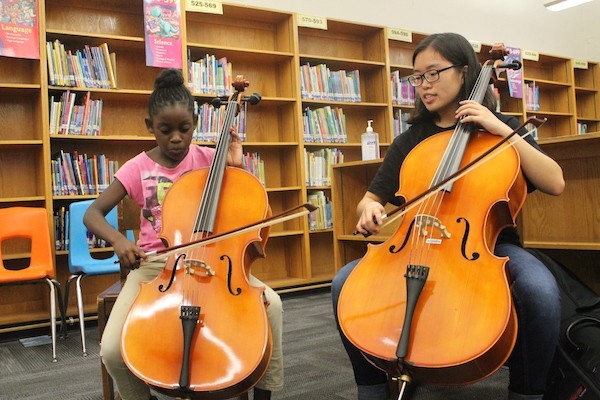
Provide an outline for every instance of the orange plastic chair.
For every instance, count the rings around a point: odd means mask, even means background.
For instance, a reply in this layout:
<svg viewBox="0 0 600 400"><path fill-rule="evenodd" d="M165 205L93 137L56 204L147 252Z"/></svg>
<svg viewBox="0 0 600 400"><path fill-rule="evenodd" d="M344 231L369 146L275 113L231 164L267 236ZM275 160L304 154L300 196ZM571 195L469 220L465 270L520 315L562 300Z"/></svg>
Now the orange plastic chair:
<svg viewBox="0 0 600 400"><path fill-rule="evenodd" d="M48 218L46 209L37 207L7 207L0 210L0 257L1 261L0 276L0 285L41 283L46 282L50 289L50 322L52 338L52 354L53 362L57 362L56 353L56 311L57 299L60 311L62 327L65 322L62 301L61 285L55 278L54 263ZM20 269L7 269L5 265L5 256L2 252L2 241L16 238L30 239L31 252L29 265Z"/></svg>

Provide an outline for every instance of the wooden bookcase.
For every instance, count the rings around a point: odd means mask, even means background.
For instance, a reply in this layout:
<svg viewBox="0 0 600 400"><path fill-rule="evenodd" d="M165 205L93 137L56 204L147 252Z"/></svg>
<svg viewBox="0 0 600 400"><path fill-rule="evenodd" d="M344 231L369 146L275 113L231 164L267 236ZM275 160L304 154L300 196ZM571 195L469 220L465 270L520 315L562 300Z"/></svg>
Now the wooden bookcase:
<svg viewBox="0 0 600 400"><path fill-rule="evenodd" d="M383 147L390 142L392 136L391 113L389 106L389 70L387 66L387 56L385 31L383 27L364 25L329 19L327 23L327 30L298 27L298 51L300 64L313 66L324 64L331 71L351 71L358 70L360 78L360 102L301 99L302 110L328 106L341 108L346 116L347 143L303 143L305 150L312 151L327 147L341 149L345 161L361 160L361 135L366 129L368 120L373 120L373 128L379 135L380 143ZM336 270L332 253L334 237L333 229L310 231L310 259L309 266L312 274L322 280L330 281ZM307 186L307 194L317 190L323 191L328 199L332 199L331 186Z"/></svg>
<svg viewBox="0 0 600 400"><path fill-rule="evenodd" d="M265 184L273 214L279 213L305 201L301 179L302 163L299 139L298 82L298 67L293 14L225 5L223 15L213 15L188 12L186 16L187 48L192 58L198 58L204 54L214 54L217 58L225 57L232 63L233 75L242 74L250 82L249 93L257 92L263 96L259 105L249 107L247 117L247 136L243 151L257 151L265 163ZM274 288L293 287L315 281L308 267L309 249L307 245L306 218L289 221L272 227L266 249L267 258L256 260L252 266L253 274ZM207 102L215 96L206 96Z"/></svg>
<svg viewBox="0 0 600 400"><path fill-rule="evenodd" d="M343 263L364 254L368 241L382 241L384 237L367 239L351 236L356 220L354 209L380 161L361 162L360 136L371 119L375 131L379 133L382 157L393 139L393 117L396 111L409 112L412 107L391 104L390 74L395 71L407 76L412 70L412 50L426 34L414 33L412 43L390 40L385 27L328 19L326 30L300 27L297 14L223 3L223 15L185 12L181 29L183 59L195 61L206 54L227 58L233 65L233 75L242 74L250 81L249 93L260 92L263 101L248 109L245 151L257 151L265 163L265 186L274 214L304 202L313 191L323 191L333 204L333 229L310 231L306 217L272 227L266 249L267 257L252 264L253 274L281 292L327 285ZM143 121L152 84L160 69L145 66L145 51L142 0L127 1L113 0L40 0L40 61L0 57L0 115L5 123L0 126L0 161L3 167L0 183L0 207L19 205L47 207L49 223L53 224L53 213L70 203L95 196L53 195L50 162L61 151L104 155L122 164L133 156L154 146L154 139L147 132ZM543 55L538 62L524 62L524 78L540 85L542 109L535 113L526 111L524 101L509 98L506 82L500 86L501 110L521 118L531 114L547 117L549 121L539 132L545 150L559 159L575 192L563 197L568 204L584 197L590 205L556 214L574 215L582 229L569 228L546 209L551 205L533 196L523 214L525 240L540 247L584 251L583 258L597 261L598 217L591 205L597 199L598 192L577 181L581 176L597 183L598 132L577 136L577 123L586 123L590 133L599 131L599 63L590 63L587 70L574 69L571 59ZM58 39L69 50L106 43L116 55L117 89L79 89L49 85L45 44ZM51 99L60 97L67 90L76 93L78 102L89 90L92 99L103 99L102 134L96 137L49 134L49 107ZM360 102L304 99L301 92L301 65L325 65L332 71L360 71ZM45 307L46 293L39 285L0 288L0 332L44 323L46 316L36 311ZM343 108L346 117L347 143L309 143L304 141L302 112L326 106ZM341 148L347 163L333 168L333 186L307 186L304 153L325 148ZM120 277L116 276L91 277L83 281L87 314L96 314L96 296ZM137 229L139 209L128 200L120 209L121 229ZM16 266L28 258L28 249L7 242L2 249ZM65 250L56 252L56 275L63 284L69 275ZM200 104L210 102L214 94L193 93ZM70 303L68 315L75 315L75 305ZM596 221L594 227L584 221L586 217ZM545 235L548 229L563 239ZM187 80L189 71L182 69Z"/></svg>
<svg viewBox="0 0 600 400"><path fill-rule="evenodd" d="M585 132L600 132L600 64L589 62L587 68L574 68L574 79L576 103L576 119L578 124L586 124ZM578 134L582 131L578 129Z"/></svg>
<svg viewBox="0 0 600 400"><path fill-rule="evenodd" d="M46 195L46 178L49 173L46 151L48 140L44 133L44 122L46 118L46 97L43 93L43 82L45 73L42 60L3 58L0 61L0 120L4 122L0 124L0 163L2 167L0 182L0 207L20 206L47 207L52 205ZM47 288L39 288L43 285L8 285L0 288L0 325L12 325L24 323L34 320L47 320L48 301ZM2 243L2 250L5 264L12 268L18 268L28 263L30 251L30 241L13 239Z"/></svg>
<svg viewBox="0 0 600 400"><path fill-rule="evenodd" d="M534 82L539 88L539 110L526 110L525 116L534 116L547 119L546 123L538 130L538 139L543 139L561 136L576 134L575 93L574 84L573 61L570 59L546 55L539 55L539 61L523 60L524 82Z"/></svg>
<svg viewBox="0 0 600 400"><path fill-rule="evenodd" d="M598 209L600 198L600 127L598 123L600 116L600 71L597 63L588 63L588 69L574 68L574 60L540 55L539 66L529 62L524 63L525 79L532 77L543 80L546 84L540 87L540 104L544 113L539 115L549 119L541 128L538 142L543 150L561 165L566 182L565 192L557 197L535 192L529 195L522 211L520 224L524 246L542 249L571 269L600 294L600 216ZM588 131L584 134L578 134L577 123L585 123Z"/></svg>

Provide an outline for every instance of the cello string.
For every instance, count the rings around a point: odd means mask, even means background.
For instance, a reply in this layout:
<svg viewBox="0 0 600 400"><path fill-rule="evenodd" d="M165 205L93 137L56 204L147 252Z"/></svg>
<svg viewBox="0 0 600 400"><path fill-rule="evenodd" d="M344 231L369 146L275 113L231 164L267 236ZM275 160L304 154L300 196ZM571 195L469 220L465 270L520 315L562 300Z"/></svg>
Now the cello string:
<svg viewBox="0 0 600 400"><path fill-rule="evenodd" d="M423 210L432 210L420 218L419 224L415 223L413 226L412 238L412 249L416 248L420 248L418 260L421 265L430 264L432 260L424 260L427 256L433 254L429 250L436 242L434 236L435 230L433 224L426 230L429 216L433 217L439 214L447 190L443 189L432 195L431 200L427 199L419 206L419 210L415 215L423 215ZM433 178L430 188L442 181L459 169L466 147L472 131L472 126L466 126L458 121L445 152ZM492 72L492 67L486 63L478 75L474 86L468 98L479 103L483 101ZM420 237L419 245L415 244ZM409 258L412 259L413 255L411 252ZM452 183L449 183L448 190Z"/></svg>
<svg viewBox="0 0 600 400"><path fill-rule="evenodd" d="M229 143L230 136L223 133L225 130L229 131L235 114L236 103L231 100L228 104L224 115L222 128L217 143L215 157L209 171L200 209L199 208L200 215L196 217L199 222L195 228L195 231L205 230L208 234L213 229L212 225L218 200L220 182L222 179Z"/></svg>
<svg viewBox="0 0 600 400"><path fill-rule="evenodd" d="M417 200L413 199L409 201L404 209L402 205L398 207L397 211L395 210L388 214L381 226L382 228L404 216L411 210L421 204L421 203L434 196L436 192L443 190L441 186L432 191L423 193L417 196ZM493 158L505 150L514 146L514 142L502 142L501 143L506 146L499 147L495 149L485 157L478 160L462 170L448 181L455 182L465 176L480 165ZM524 138L530 136L539 125L534 125L535 126L520 137ZM536 118L530 117L526 122L526 123ZM516 129L509 137L516 133Z"/></svg>
<svg viewBox="0 0 600 400"><path fill-rule="evenodd" d="M204 190L201 199L200 207L197 210L194 228L190 234L189 241L204 237L210 234L213 229L215 215L219 199L219 193L223 176L230 139L230 135L224 133L228 133L236 113L237 103L230 99L227 105L220 134L217 140L215 156L209 170ZM189 279L189 274L187 270L183 277L183 296L182 301L183 305L198 304L198 299L199 293L193 279ZM185 252L187 260L205 260L207 251L206 247L202 246ZM193 268L192 264L189 268Z"/></svg>

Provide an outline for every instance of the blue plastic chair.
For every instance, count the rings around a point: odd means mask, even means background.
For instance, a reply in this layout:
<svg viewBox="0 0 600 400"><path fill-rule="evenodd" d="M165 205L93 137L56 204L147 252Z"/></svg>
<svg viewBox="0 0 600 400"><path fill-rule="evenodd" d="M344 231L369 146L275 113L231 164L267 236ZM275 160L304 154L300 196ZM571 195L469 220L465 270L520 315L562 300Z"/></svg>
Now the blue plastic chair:
<svg viewBox="0 0 600 400"><path fill-rule="evenodd" d="M75 280L76 286L78 314L79 318L82 341L83 356L87 356L85 337L85 330L83 300L81 285L81 281L85 276L93 275L116 274L120 272L120 266L117 255L113 253L111 257L101 259L97 259L92 257L88 243L88 231L83 222L83 218L86 211L93 201L93 199L71 203L69 207L68 228L69 235L68 250L68 260L69 270L72 275L68 279L66 284L64 302L64 309L67 310L69 294L69 289L72 281ZM117 208L115 207L106 215L106 219L109 224L116 229L118 229L118 223ZM127 231L127 236L130 240L134 240L132 231Z"/></svg>

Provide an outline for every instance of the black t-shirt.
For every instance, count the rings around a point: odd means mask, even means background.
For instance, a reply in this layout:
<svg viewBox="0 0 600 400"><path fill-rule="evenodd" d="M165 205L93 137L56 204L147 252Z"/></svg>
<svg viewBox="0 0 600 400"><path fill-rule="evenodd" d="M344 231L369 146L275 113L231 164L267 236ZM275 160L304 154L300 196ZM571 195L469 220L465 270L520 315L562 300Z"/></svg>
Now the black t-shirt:
<svg viewBox="0 0 600 400"><path fill-rule="evenodd" d="M438 133L450 130L454 130L454 127L446 128L439 127L432 122L422 122L413 125L405 132L395 138L387 152L382 164L373 180L369 186L368 191L378 196L387 202L398 206L402 204L403 200L395 195L399 188L399 175L401 166L404 160L411 150L424 140ZM509 227L503 230L498 238L498 242L507 242L520 245L520 239L515 228ZM515 130L521 123L515 117L503 115L499 113L494 113L498 118ZM530 135L524 138L529 143L537 149L541 151L534 139ZM536 189L527 179L528 190L530 192ZM526 132L524 129L518 133L522 135Z"/></svg>

